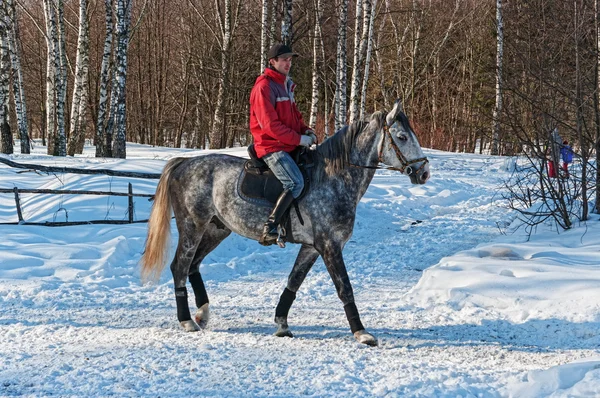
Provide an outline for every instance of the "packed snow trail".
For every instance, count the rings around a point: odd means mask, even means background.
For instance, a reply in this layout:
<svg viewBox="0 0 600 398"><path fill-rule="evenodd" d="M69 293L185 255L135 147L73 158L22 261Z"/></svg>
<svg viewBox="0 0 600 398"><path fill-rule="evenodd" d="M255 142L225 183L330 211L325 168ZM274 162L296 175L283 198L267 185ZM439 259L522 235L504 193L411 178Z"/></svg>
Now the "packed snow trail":
<svg viewBox="0 0 600 398"><path fill-rule="evenodd" d="M184 333L177 321L171 277L167 267L157 285L141 286L137 265L145 242L146 225L62 227L0 226L0 396L104 396L113 395L251 397L329 396L448 397L507 396L514 392L542 391L538 380L567 380L549 393L570 387L585 379L588 390L595 387L585 377L595 367L580 365L573 371L558 367L542 373L546 369L598 354L598 325L592 321L576 323L559 319L531 320L521 323L508 322L498 311L484 307L453 307L452 303L421 306L412 289L417 285L425 269L454 254L499 238L499 226L511 222L509 213L493 203L505 174L503 158L425 151L431 162L432 178L425 186L413 186L407 177L389 171L378 172L358 209L354 233L343 252L356 297L356 302L366 328L380 340L377 348L358 345L349 331L342 305L322 261L318 260L298 294L288 319L294 338L275 338L274 310L298 250L298 245L266 248L233 234L205 259L201 270L211 302L210 328L197 333ZM139 145L129 152L140 158L96 166L155 172L168 158L185 151L152 148ZM60 205L68 205L73 218L98 213L122 217L124 204L96 198L67 198ZM69 176L62 179L46 178L44 188L81 187L96 189L121 186L120 180L96 176ZM0 165L0 186L35 184L37 177L19 175ZM27 218L49 219L59 206L47 197L40 206L31 201ZM72 167L91 167L96 160L83 158L54 159L40 156L39 160ZM0 196L0 217L6 222L14 209L14 198ZM149 203L136 202L136 218L147 217ZM152 182L135 183L143 193L153 193Z"/></svg>

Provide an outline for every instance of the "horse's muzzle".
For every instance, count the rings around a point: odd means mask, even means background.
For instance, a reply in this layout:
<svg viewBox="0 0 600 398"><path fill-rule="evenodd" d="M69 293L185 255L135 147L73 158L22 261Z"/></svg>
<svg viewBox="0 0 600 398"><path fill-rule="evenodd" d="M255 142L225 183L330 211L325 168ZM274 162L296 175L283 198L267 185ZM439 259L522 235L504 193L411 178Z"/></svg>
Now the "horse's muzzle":
<svg viewBox="0 0 600 398"><path fill-rule="evenodd" d="M410 177L412 184L425 184L430 177L429 167L428 163L420 165L419 167L412 166L408 166L404 172Z"/></svg>

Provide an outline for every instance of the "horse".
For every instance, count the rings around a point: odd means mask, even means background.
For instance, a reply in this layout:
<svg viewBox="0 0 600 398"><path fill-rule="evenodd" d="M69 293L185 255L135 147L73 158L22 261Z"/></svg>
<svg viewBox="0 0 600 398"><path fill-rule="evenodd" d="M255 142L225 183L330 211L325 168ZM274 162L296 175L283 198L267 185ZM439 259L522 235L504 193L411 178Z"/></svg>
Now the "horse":
<svg viewBox="0 0 600 398"><path fill-rule="evenodd" d="M342 253L344 247L352 234L358 204L368 187L377 169L384 168L398 171L409 177L412 184L425 184L430 177L429 164L398 100L389 113L376 112L366 121L360 121L346 126L312 150L316 156L311 172L312 179L309 190L298 204L299 215L292 211L289 216L293 235L293 242L301 245L300 249L275 311L276 337L293 337L288 325L288 314L297 292L315 261L321 256L332 279L348 320L352 334L359 343L377 346L377 339L366 331L361 321ZM206 327L209 319L209 299L199 270L201 261L222 242L232 231L247 238L258 241L270 210L269 206L251 203L240 196L237 182L246 160L239 157L222 154L209 154L192 158L173 158L166 164L158 184L148 224L148 232L144 253L141 259L141 274L144 279L157 279L164 267L169 244L171 209L174 214L179 235L176 252L170 266L173 277L178 320L185 331L197 331ZM197 310L192 320L188 303L186 280L189 280L194 293Z"/></svg>

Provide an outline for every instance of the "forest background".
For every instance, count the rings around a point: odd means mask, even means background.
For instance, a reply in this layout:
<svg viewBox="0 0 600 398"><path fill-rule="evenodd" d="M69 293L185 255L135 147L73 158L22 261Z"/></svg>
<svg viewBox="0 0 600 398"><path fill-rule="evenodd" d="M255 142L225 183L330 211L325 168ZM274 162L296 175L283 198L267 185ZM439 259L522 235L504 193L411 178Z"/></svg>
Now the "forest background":
<svg viewBox="0 0 600 398"><path fill-rule="evenodd" d="M516 208L529 207L539 198L552 201L551 217L557 216L555 201L567 200L559 208L559 218L567 219L563 226L570 227L571 202L584 201L573 214L587 220L587 199L594 193L598 176L597 161L600 132L599 84L600 58L599 0L547 1L459 0L2 0L0 11L0 152L13 154L17 137L22 153L29 153L32 139L41 139L49 154L65 156L81 153L86 139L96 145L96 156L126 158L126 141L167 147L220 148L249 144L249 91L266 64L265 54L270 45L281 40L301 55L294 62L291 76L298 85L294 97L307 122L322 140L339 128L379 110L390 110L395 100L400 99L423 146L447 151L466 152L482 151L502 155L525 155L532 163L511 186ZM552 131L556 131L575 148L578 169L572 183L544 181L546 160L558 157Z"/></svg>

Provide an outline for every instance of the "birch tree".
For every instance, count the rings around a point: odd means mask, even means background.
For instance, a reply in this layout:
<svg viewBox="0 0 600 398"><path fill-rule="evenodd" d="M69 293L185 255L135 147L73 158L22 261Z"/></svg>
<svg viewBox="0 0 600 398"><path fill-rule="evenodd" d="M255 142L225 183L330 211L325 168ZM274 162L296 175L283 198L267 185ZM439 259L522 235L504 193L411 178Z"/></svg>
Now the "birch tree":
<svg viewBox="0 0 600 398"><path fill-rule="evenodd" d="M374 26L377 2L377 0L373 0L372 7L369 20L367 38L367 48L365 58L364 75L362 84L359 119L363 119L365 115L366 100L369 77L369 71L372 52Z"/></svg>
<svg viewBox="0 0 600 398"><path fill-rule="evenodd" d="M502 110L502 72L504 37L502 6L502 0L496 0L496 14L497 36L496 65L496 93L495 104L493 112L492 139L491 155L499 155L500 127L500 114Z"/></svg>
<svg viewBox="0 0 600 398"><path fill-rule="evenodd" d="M291 47L293 42L292 21L292 16L293 0L283 0L283 14L281 32L281 36L283 44Z"/></svg>
<svg viewBox="0 0 600 398"><path fill-rule="evenodd" d="M57 33L58 34L57 41L58 46L57 51L58 61L58 65L56 81L56 109L57 131L57 156L66 156L67 154L65 117L66 111L67 79L66 33L64 19L64 0L55 0L54 5L56 9Z"/></svg>
<svg viewBox="0 0 600 398"><path fill-rule="evenodd" d="M105 6L105 36L100 75L100 81L98 107L97 120L96 119L95 134L96 157L103 157L107 155L108 148L106 138L105 123L108 98L109 74L111 63L113 28L113 23L112 0L104 0Z"/></svg>
<svg viewBox="0 0 600 398"><path fill-rule="evenodd" d="M113 77L114 85L113 83L114 91L110 93L115 97L114 106L111 110L111 116L114 121L115 140L112 149L112 156L118 158L126 158L126 90L127 64L127 52L129 41L129 33L131 9L132 0L116 0L115 7L115 23L116 27L115 32L116 45L115 52L115 74Z"/></svg>
<svg viewBox="0 0 600 398"><path fill-rule="evenodd" d="M13 150L12 135L9 123L9 83L10 70L9 45L8 34L10 26L7 4L3 3L0 7L0 152L7 154L12 154Z"/></svg>
<svg viewBox="0 0 600 398"><path fill-rule="evenodd" d="M46 134L48 141L48 154L54 154L57 146L56 117L56 82L58 66L58 45L55 9L53 0L44 0L43 4L44 6L45 25L46 29L45 36L47 48L46 77L46 99L45 103L46 119Z"/></svg>
<svg viewBox="0 0 600 398"><path fill-rule="evenodd" d="M71 106L70 127L68 149L68 155L72 156L76 153L82 153L84 144L86 128L85 121L86 116L85 113L87 104L88 92L89 48L89 28L87 12L88 5L87 0L80 0L79 9L79 28L75 72L75 79Z"/></svg>
<svg viewBox="0 0 600 398"><path fill-rule="evenodd" d="M337 47L336 66L336 82L335 105L335 131L337 131L346 124L347 100L346 96L347 84L347 59L346 54L347 16L348 0L341 0L338 17Z"/></svg>
<svg viewBox="0 0 600 398"><path fill-rule="evenodd" d="M314 130L316 124L319 101L319 90L321 79L321 72L323 69L323 59L320 57L323 51L322 44L321 19L322 17L322 4L321 0L316 0L315 11L315 19L313 43L313 58L312 81L312 85L311 108L309 120L309 127ZM325 113L325 124L327 116Z"/></svg>
<svg viewBox="0 0 600 398"><path fill-rule="evenodd" d="M362 87L362 80L364 76L363 67L366 58L366 54L369 37L369 27L371 19L371 0L357 0L356 8L355 37L354 62L351 86L350 105L350 118L349 123L353 123L357 121L359 117L359 105L360 101L359 97Z"/></svg>
<svg viewBox="0 0 600 398"><path fill-rule="evenodd" d="M266 56L269 38L269 0L262 0L261 38L260 61L260 65L259 74L261 74L266 66L267 62Z"/></svg>
<svg viewBox="0 0 600 398"><path fill-rule="evenodd" d="M21 54L20 43L18 39L19 26L17 17L15 4L14 0L6 0L5 4L7 8L10 24L8 31L8 40L10 56L10 62L12 66L12 74L13 92L18 129L21 147L21 153L26 154L30 153L29 131L25 95L23 73L21 65Z"/></svg>

